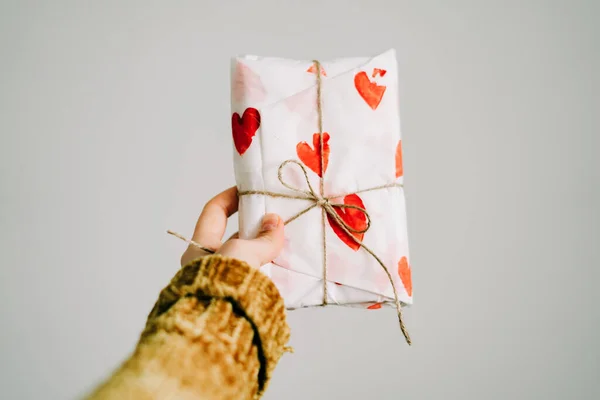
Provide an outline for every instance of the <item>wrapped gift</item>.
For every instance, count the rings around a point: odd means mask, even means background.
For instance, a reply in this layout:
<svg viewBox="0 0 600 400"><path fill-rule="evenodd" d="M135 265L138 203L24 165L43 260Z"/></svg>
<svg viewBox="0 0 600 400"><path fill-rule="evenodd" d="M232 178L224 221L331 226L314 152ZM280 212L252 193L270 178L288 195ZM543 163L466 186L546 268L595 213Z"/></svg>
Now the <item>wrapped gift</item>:
<svg viewBox="0 0 600 400"><path fill-rule="evenodd" d="M402 148L398 108L397 67L395 52L391 50L372 58L344 58L331 61L303 61L269 57L242 56L232 59L232 124L235 176L240 196L239 211L240 238L256 237L265 213L278 213L286 222L284 248L279 257L260 269L275 282L289 309L329 304L376 309L388 304L396 307L401 318L400 307L412 303L411 269L409 263L405 203L403 188Z"/></svg>

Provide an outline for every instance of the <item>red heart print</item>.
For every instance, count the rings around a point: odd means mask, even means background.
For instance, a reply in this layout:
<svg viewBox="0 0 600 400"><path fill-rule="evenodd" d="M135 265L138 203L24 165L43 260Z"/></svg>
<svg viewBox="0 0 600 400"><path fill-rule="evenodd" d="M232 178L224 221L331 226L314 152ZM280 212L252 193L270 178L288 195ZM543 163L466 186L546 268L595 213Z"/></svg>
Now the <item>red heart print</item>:
<svg viewBox="0 0 600 400"><path fill-rule="evenodd" d="M370 107L374 110L378 107L386 90L386 86L382 86L378 85L374 82L371 82L366 72L363 71L356 74L354 80L355 86L357 90L360 95Z"/></svg>
<svg viewBox="0 0 600 400"><path fill-rule="evenodd" d="M396 178L397 178L403 175L403 171L402 152L402 141L400 140L397 145L395 157L396 171Z"/></svg>
<svg viewBox="0 0 600 400"><path fill-rule="evenodd" d="M314 64L313 64L305 71L309 73L315 73L316 75L316 68ZM325 77L327 77L327 75L325 70L322 65L320 68L321 75Z"/></svg>
<svg viewBox="0 0 600 400"><path fill-rule="evenodd" d="M374 304L373 304L367 307L367 309L372 310L379 309L383 308L382 307L381 303L376 303Z"/></svg>
<svg viewBox="0 0 600 400"><path fill-rule="evenodd" d="M237 112L232 115L232 131L234 144L238 153L242 155L247 151L251 144L254 136L260 126L261 120L260 114L258 110L254 108L247 108L241 117Z"/></svg>
<svg viewBox="0 0 600 400"><path fill-rule="evenodd" d="M412 288L411 269L408 263L407 257L402 257L398 263L398 273L405 288L408 295L412 297Z"/></svg>
<svg viewBox="0 0 600 400"><path fill-rule="evenodd" d="M367 216L362 212L354 208L338 207L334 206L334 210L343 221L350 227L356 230L363 230L367 228ZM355 251L357 251L361 245L351 238L339 225L335 218L328 214L327 216L329 224L338 237L349 247ZM360 197L356 194L351 194L344 197L344 204L356 206L364 209L365 207ZM360 233L356 232L351 232L353 237L361 243L364 236L364 232Z"/></svg>
<svg viewBox="0 0 600 400"><path fill-rule="evenodd" d="M374 78L377 76L383 77L387 72L386 70L377 68L374 68L372 73L372 77Z"/></svg>
<svg viewBox="0 0 600 400"><path fill-rule="evenodd" d="M313 143L314 149L306 142L302 142L298 143L296 148L298 156L303 163L320 177L324 177L321 171L321 146L319 133L313 133ZM323 132L323 172L326 171L328 164L328 160L330 152L330 147L328 143L330 136L327 132Z"/></svg>

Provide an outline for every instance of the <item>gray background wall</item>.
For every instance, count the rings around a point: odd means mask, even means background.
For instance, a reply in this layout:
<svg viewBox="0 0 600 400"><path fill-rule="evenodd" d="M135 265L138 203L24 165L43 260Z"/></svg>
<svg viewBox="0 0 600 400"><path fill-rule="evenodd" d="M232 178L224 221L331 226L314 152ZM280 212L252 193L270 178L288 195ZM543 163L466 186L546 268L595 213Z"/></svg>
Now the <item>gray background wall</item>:
<svg viewBox="0 0 600 400"><path fill-rule="evenodd" d="M399 51L406 180L416 303L406 314L416 344L410 349L403 342L392 310L315 309L290 314L296 353L283 358L265 399L600 399L598 330L600 326L598 306L600 200L599 129L599 3L595 1L397 1L144 1L3 1L0 6L0 305L0 399L73 399L90 389L112 370L133 347L160 289L176 271L184 244L165 234L167 227L190 234L201 207L215 193L233 184L229 118L229 56L241 52L312 59L375 54L394 46Z"/></svg>

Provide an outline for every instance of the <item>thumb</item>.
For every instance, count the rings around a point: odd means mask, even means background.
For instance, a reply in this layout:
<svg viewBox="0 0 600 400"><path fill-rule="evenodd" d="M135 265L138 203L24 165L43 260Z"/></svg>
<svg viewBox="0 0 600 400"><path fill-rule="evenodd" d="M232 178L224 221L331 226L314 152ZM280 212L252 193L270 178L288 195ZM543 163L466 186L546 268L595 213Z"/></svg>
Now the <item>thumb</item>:
<svg viewBox="0 0 600 400"><path fill-rule="evenodd" d="M249 245L251 246L253 254L260 263L261 266L271 261L279 255L283 247L284 241L284 221L276 214L266 214L263 219L261 229L258 235L255 239L249 240Z"/></svg>

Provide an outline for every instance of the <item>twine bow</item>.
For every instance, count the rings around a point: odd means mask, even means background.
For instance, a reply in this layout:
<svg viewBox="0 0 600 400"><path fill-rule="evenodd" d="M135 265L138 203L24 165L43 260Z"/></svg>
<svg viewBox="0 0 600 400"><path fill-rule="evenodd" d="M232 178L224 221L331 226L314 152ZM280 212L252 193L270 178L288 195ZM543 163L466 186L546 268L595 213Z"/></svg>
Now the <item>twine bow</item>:
<svg viewBox="0 0 600 400"><path fill-rule="evenodd" d="M305 166L296 160L290 159L283 162L278 169L278 178L281 184L291 190L302 194L300 195L291 195L267 191L251 190L238 192L238 196L251 195L264 195L274 197L304 200L312 201L313 204L285 221L286 224L296 219L305 213L316 207L322 207L327 214L336 220L336 221L348 234L355 233L365 233L370 227L370 218L368 212L362 207L340 203L333 203L331 200L349 195L348 194L331 196L322 196L314 190L309 178ZM355 209L364 214L367 220L367 226L363 229L356 229L347 224L338 214L333 207ZM299 166L304 176L308 189L307 191L293 186L287 183L283 178L283 169L288 164L294 164ZM355 192L349 194L355 194L367 191L392 187L400 187L403 185L394 183Z"/></svg>
<svg viewBox="0 0 600 400"><path fill-rule="evenodd" d="M344 197L348 195L389 188L398 187L404 187L399 183L391 183L340 195L330 196L323 196L315 190L310 182L307 171L304 165L294 159L290 159L283 162L278 169L278 179L283 186L295 192L300 193L296 195L258 190L250 190L237 192L239 196L252 195L263 195L271 197L304 200L311 201L312 204L285 221L286 225L314 208L321 207L323 213L333 218L340 228L357 244L371 255L384 270L393 288L394 298L401 330L408 344L411 345L411 339L403 321L401 306L394 281L388 269L380 258L368 247L361 241L356 238L352 233L364 233L368 231L371 225L371 220L367 210L359 206L340 203L332 202L333 199ZM286 182L283 177L283 171L287 164L294 164L300 167L305 179L308 190L304 190L293 186ZM339 216L335 209L336 208L354 209L362 213L366 218L366 227L363 229L355 229ZM325 231L325 221L322 217L323 238L324 291L323 296L323 305L327 304L328 299L326 279L327 263L327 249Z"/></svg>
<svg viewBox="0 0 600 400"><path fill-rule="evenodd" d="M255 195L262 195L272 197L305 200L313 203L284 222L288 224L314 208L321 207L322 242L323 250L323 305L326 305L328 300L327 285L327 247L325 218L329 216L334 219L338 226L358 245L372 256L384 270L392 287L400 328L408 344L411 345L411 339L402 318L402 308L394 281L388 269L380 258L369 248L352 234L366 233L371 225L371 219L366 209L358 206L332 202L333 199L370 191L396 187L404 187L399 183L390 183L341 195L329 196L324 196L324 183L323 136L323 125L321 97L321 66L319 61L314 61L317 80L317 100L318 122L320 141L320 162L321 170L318 193L312 186L306 169L302 163L292 159L286 160L278 167L278 179L282 185L298 194L288 194L258 190L239 191L238 196ZM305 178L308 190L295 187L287 183L283 178L283 168L289 164L294 164L299 166ZM355 209L363 214L366 218L366 227L362 229L356 229L351 226L338 215L335 208ZM168 232L197 247L210 253L214 253L213 249L208 249L173 232Z"/></svg>

